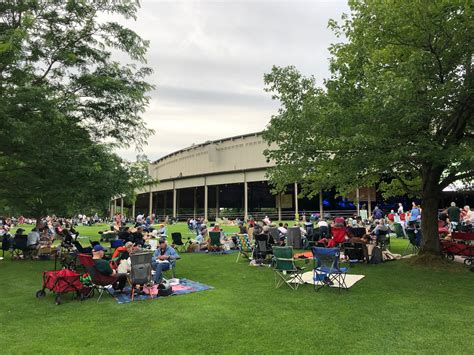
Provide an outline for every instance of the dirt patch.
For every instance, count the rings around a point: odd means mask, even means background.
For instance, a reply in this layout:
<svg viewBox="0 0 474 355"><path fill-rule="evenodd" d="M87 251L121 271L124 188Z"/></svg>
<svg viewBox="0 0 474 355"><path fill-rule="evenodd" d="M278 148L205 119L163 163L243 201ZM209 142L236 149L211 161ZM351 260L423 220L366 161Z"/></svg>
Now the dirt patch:
<svg viewBox="0 0 474 355"><path fill-rule="evenodd" d="M406 260L406 264L414 266L446 271L457 272L465 272L470 270L466 265L456 262L446 260L444 257L430 254L423 254L414 256Z"/></svg>

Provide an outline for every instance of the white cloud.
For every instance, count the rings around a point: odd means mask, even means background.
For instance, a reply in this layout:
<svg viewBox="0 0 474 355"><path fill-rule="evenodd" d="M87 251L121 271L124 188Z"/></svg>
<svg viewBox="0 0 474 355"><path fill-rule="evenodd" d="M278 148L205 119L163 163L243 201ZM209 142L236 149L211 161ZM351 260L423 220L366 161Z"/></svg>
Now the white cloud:
<svg viewBox="0 0 474 355"><path fill-rule="evenodd" d="M346 1L161 1L143 0L136 22L127 21L127 25L151 42L147 64L156 71L148 80L156 85L157 89L151 93L152 100L144 117L149 127L156 130L155 136L150 138L144 152L153 160L194 143L263 130L278 107L263 90L263 75L271 70L272 65L294 65L304 73L315 75L319 82L328 75L328 46L337 40L327 27L329 18L339 19L341 14L348 11ZM134 158L136 154L133 150L122 150L118 153L127 158Z"/></svg>

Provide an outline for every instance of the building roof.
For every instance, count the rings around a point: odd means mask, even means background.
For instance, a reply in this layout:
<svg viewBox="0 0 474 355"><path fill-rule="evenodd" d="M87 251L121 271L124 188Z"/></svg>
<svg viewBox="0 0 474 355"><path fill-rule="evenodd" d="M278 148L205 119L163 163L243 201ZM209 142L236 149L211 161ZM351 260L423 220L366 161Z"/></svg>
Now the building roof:
<svg viewBox="0 0 474 355"><path fill-rule="evenodd" d="M224 138L216 140L209 140L205 142L198 144L194 144L190 146L171 153L164 156L154 161L152 164L156 164L168 158L186 151L213 144L217 144L222 142L246 138L246 137L255 136L261 135L264 132L260 131L257 131L259 132L256 132Z"/></svg>

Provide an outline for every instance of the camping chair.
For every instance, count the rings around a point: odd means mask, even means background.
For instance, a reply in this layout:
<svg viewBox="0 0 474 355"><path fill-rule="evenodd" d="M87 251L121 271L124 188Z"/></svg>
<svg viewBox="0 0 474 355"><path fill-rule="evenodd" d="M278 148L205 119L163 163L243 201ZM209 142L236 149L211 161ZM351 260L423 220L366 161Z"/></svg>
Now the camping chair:
<svg viewBox="0 0 474 355"><path fill-rule="evenodd" d="M209 232L210 242L209 248L208 249L216 252L218 251L222 252L223 248L222 244L221 243L221 232Z"/></svg>
<svg viewBox="0 0 474 355"><path fill-rule="evenodd" d="M269 236L265 234L259 234L254 237L255 243L254 252L254 259L259 260L263 263L267 258L268 256L273 254L273 251L271 246L269 242Z"/></svg>
<svg viewBox="0 0 474 355"><path fill-rule="evenodd" d="M421 230L410 229L406 229L406 232L409 242L403 253L404 256L409 254L413 254L415 255L419 253L421 245Z"/></svg>
<svg viewBox="0 0 474 355"><path fill-rule="evenodd" d="M350 227L348 230L348 235L352 237L356 237L361 238L367 233L365 228L361 227Z"/></svg>
<svg viewBox="0 0 474 355"><path fill-rule="evenodd" d="M364 245L360 243L357 243L347 242L343 244L344 254L349 262L351 266L355 263L363 262L365 261L364 250Z"/></svg>
<svg viewBox="0 0 474 355"><path fill-rule="evenodd" d="M92 297L96 289L98 291L99 295L97 302L99 302L103 294L107 288L111 287L113 283L106 277L102 277L103 275L99 273L95 267L95 264L91 255L87 254L79 254L79 259L81 264L86 270L89 275L90 275L92 284L91 290L86 297Z"/></svg>
<svg viewBox="0 0 474 355"><path fill-rule="evenodd" d="M7 253L10 249L10 238L8 234L5 234L2 238L2 257L5 257L5 251L7 251Z"/></svg>
<svg viewBox="0 0 474 355"><path fill-rule="evenodd" d="M339 248L327 248L313 247L312 251L315 264L313 271L313 278L315 290L318 291L325 286L332 286L336 281L340 292L342 288L348 289L345 280L347 269L346 267L340 267L339 264L340 252Z"/></svg>
<svg viewBox="0 0 474 355"><path fill-rule="evenodd" d="M401 224L399 223L393 223L393 230L395 233L397 238L406 238L406 236L403 228Z"/></svg>
<svg viewBox="0 0 474 355"><path fill-rule="evenodd" d="M273 249L273 254L275 278L275 287L278 288L285 284L289 286L293 290L297 290L300 284L304 284L304 281L302 279L302 275L304 268L299 267L295 265L295 261L293 255L293 247L289 246L282 247L274 246Z"/></svg>
<svg viewBox="0 0 474 355"><path fill-rule="evenodd" d="M238 262L241 255L246 258L250 260L252 256L253 252L253 249L247 234L237 234L236 236L237 246L239 251L238 254L236 262Z"/></svg>
<svg viewBox="0 0 474 355"><path fill-rule="evenodd" d="M269 233L270 235L273 239L275 243L279 243L280 241L280 233L278 229L279 228L274 227L270 227L272 228L269 228Z"/></svg>
<svg viewBox="0 0 474 355"><path fill-rule="evenodd" d="M27 245L27 236L23 235L18 235L14 237L13 242L13 246L11 255L12 259L22 259L20 258L26 259L29 254L30 254Z"/></svg>
<svg viewBox="0 0 474 355"><path fill-rule="evenodd" d="M129 277L129 282L131 285L131 298L133 302L136 288L136 286L143 286L151 282L152 272L152 268L151 263L153 254L149 252L137 252L130 255L131 263L131 269Z"/></svg>
<svg viewBox="0 0 474 355"><path fill-rule="evenodd" d="M378 246L381 247L382 250L389 250L390 248L390 238L389 231L385 231L379 230L378 232L378 236L376 241Z"/></svg>
<svg viewBox="0 0 474 355"><path fill-rule="evenodd" d="M170 268L167 270L163 270L162 272L163 276L167 279L174 278L176 278L176 272L177 260L181 259L180 258L179 256L178 258L172 259L168 262L170 262Z"/></svg>
<svg viewBox="0 0 474 355"><path fill-rule="evenodd" d="M182 236L180 232L173 232L175 233L171 233L172 240L172 244L176 251L181 252L186 252L187 244L182 241Z"/></svg>
<svg viewBox="0 0 474 355"><path fill-rule="evenodd" d="M84 254L91 254L92 252L92 247L83 247L80 243L79 241L72 241L72 244L75 246L79 253Z"/></svg>
<svg viewBox="0 0 474 355"><path fill-rule="evenodd" d="M331 246L339 246L343 243L345 242L345 238L347 234L346 229L341 227L332 227L331 230L332 238L328 245Z"/></svg>

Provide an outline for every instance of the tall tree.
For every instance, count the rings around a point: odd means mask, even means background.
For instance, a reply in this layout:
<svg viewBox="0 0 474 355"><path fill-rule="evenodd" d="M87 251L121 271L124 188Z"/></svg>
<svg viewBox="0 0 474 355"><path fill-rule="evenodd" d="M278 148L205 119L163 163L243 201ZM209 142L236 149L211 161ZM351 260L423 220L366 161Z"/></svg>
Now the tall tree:
<svg viewBox="0 0 474 355"><path fill-rule="evenodd" d="M2 141L0 148L0 176L3 186L0 190L0 198L29 211L58 211L72 207L69 197L89 195L91 201L102 204L113 195L121 193L126 189L127 175L115 170L124 164L118 157L110 153L110 147L134 145L139 148L153 132L146 127L142 116L149 99L146 93L153 87L144 80L152 71L144 65L148 43L131 30L114 21L107 21L108 15L134 18L139 6L138 2L129 0L65 1L17 0L0 3L0 134ZM128 55L130 64L122 64L113 58L112 51L122 52ZM110 179L108 186L97 184L97 177ZM19 199L11 198L12 188ZM120 178L125 179L119 183L111 183ZM47 196L57 196L56 202ZM85 200L76 198L76 203Z"/></svg>
<svg viewBox="0 0 474 355"><path fill-rule="evenodd" d="M330 25L345 41L331 46L330 77L322 88L318 88L313 77L305 78L293 67L275 68L264 77L268 89L283 106L273 118L263 137L270 143L279 143L266 151L268 157L275 160L277 165L270 175L275 184L281 187L287 182L304 180L304 192L310 194L335 185L342 194L361 186L370 185L382 179L392 182L386 188L400 187L406 192L422 197L423 253L438 254L437 211L441 191L451 183L461 180L471 185L474 177L474 70L473 65L474 37L474 4L468 1L387 1L349 1L351 14L343 16L342 25L330 20Z"/></svg>

